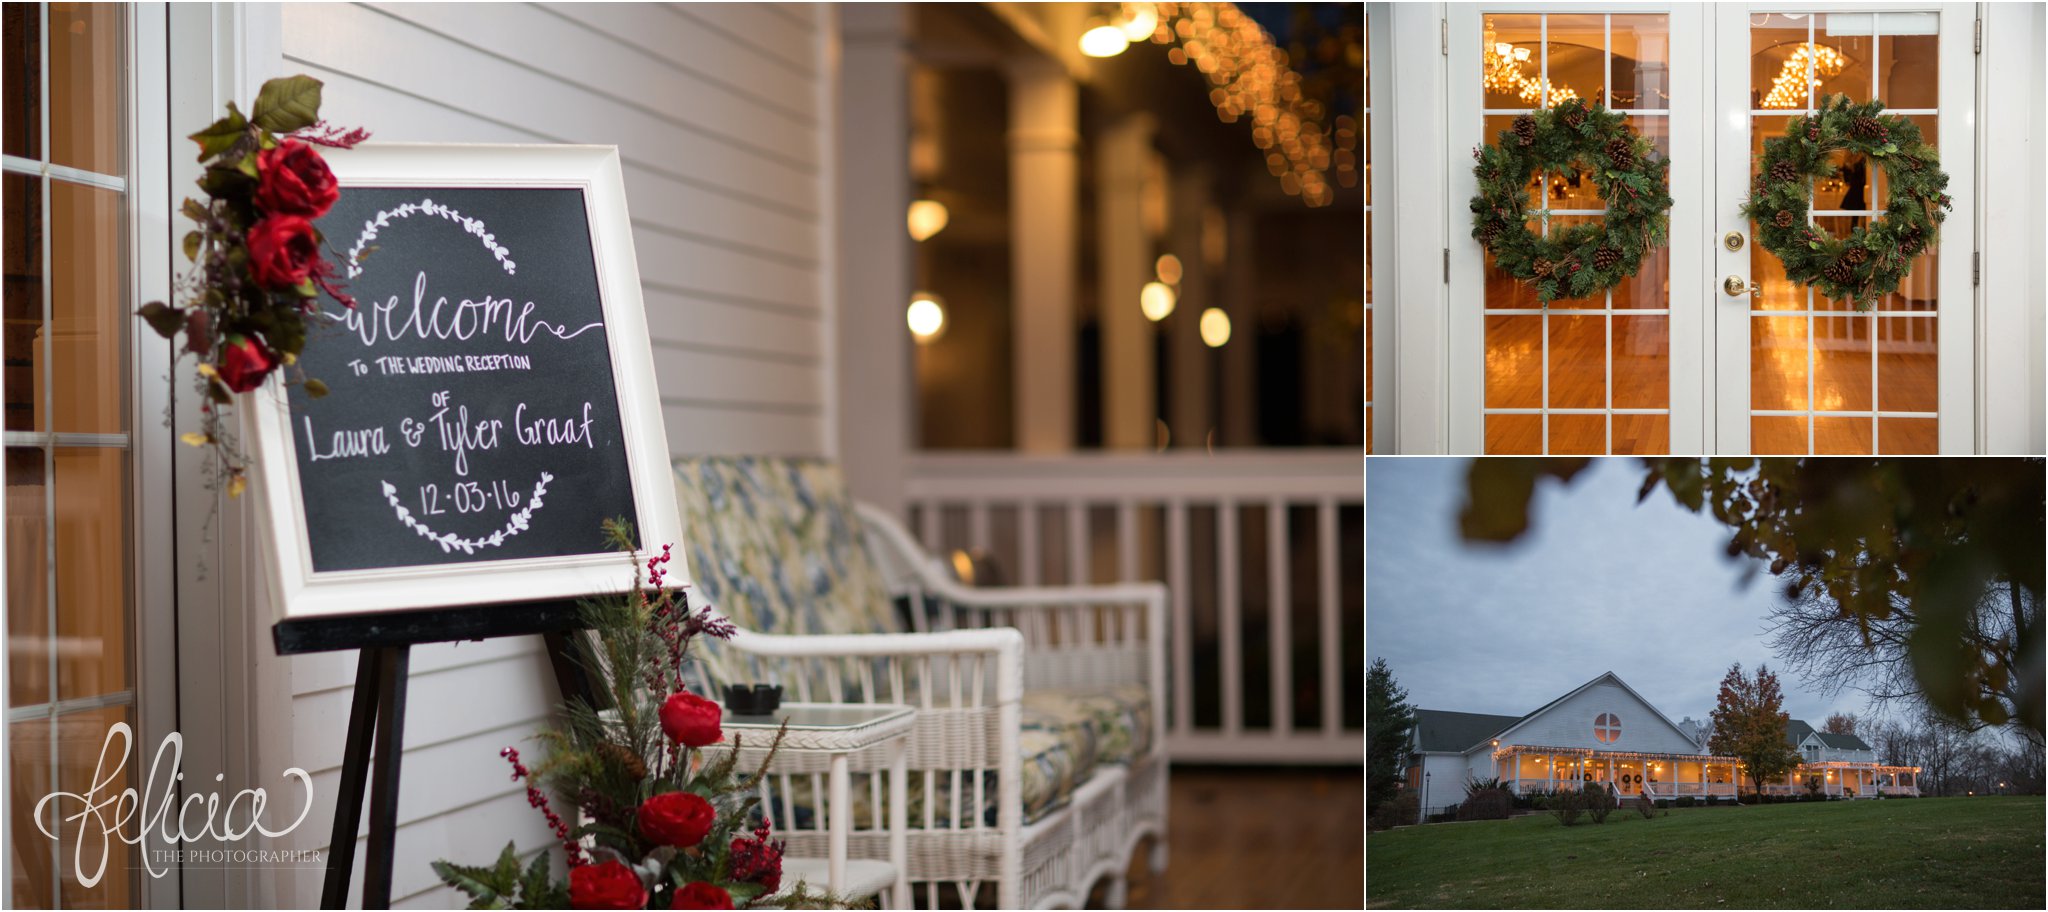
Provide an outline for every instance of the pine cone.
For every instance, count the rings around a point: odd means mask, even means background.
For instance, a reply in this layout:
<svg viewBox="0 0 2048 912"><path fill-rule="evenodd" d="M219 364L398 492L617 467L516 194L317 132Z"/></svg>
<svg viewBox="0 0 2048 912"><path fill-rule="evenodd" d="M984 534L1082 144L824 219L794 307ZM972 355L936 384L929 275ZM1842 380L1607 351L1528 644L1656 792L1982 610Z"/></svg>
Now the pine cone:
<svg viewBox="0 0 2048 912"><path fill-rule="evenodd" d="M1526 147L1533 145L1536 135L1536 124L1533 118L1528 115L1520 115L1513 121L1513 129L1517 137L1519 145Z"/></svg>
<svg viewBox="0 0 2048 912"><path fill-rule="evenodd" d="M1535 276L1539 278L1547 277L1551 275L1554 269L1553 262L1546 258L1538 257L1532 262L1532 271Z"/></svg>
<svg viewBox="0 0 2048 912"><path fill-rule="evenodd" d="M1490 250L1501 229L1500 222L1490 221L1481 226L1477 235L1477 239L1482 246Z"/></svg>
<svg viewBox="0 0 2048 912"><path fill-rule="evenodd" d="M1807 127L1806 134L1808 142L1818 142L1820 138L1820 127L1816 124L1812 124Z"/></svg>
<svg viewBox="0 0 2048 912"><path fill-rule="evenodd" d="M1788 210L1779 210L1772 221L1778 228L1790 228L1796 221L1796 216Z"/></svg>
<svg viewBox="0 0 2048 912"><path fill-rule="evenodd" d="M1634 166L1634 155L1632 144L1625 138L1616 138L1607 145L1606 152L1614 167L1618 169L1626 169Z"/></svg>
<svg viewBox="0 0 2048 912"><path fill-rule="evenodd" d="M1824 277L1837 284L1845 284L1852 278L1852 269L1842 261L1838 260L1824 267L1822 273Z"/></svg>
<svg viewBox="0 0 2048 912"><path fill-rule="evenodd" d="M1917 172L1923 170L1924 163L1920 158L1909 156L1904 156L1903 160L1909 170Z"/></svg>
<svg viewBox="0 0 2048 912"><path fill-rule="evenodd" d="M617 764L635 781L643 780L647 774L645 760L629 749L616 743L606 742L597 749L597 753L603 758Z"/></svg>
<svg viewBox="0 0 2048 912"><path fill-rule="evenodd" d="M1586 118L1586 113L1584 109L1577 107L1573 107L1562 113L1562 120L1567 126L1575 130L1583 124Z"/></svg>
<svg viewBox="0 0 2048 912"><path fill-rule="evenodd" d="M1868 117L1858 117L1853 120L1849 131L1852 136L1863 138L1875 138L1887 132L1883 126L1876 119Z"/></svg>
<svg viewBox="0 0 2048 912"><path fill-rule="evenodd" d="M1864 247L1852 246L1845 251L1841 259L1851 267L1860 266L1868 259L1868 252Z"/></svg>
<svg viewBox="0 0 2048 912"><path fill-rule="evenodd" d="M1618 263L1622 257L1621 251L1612 247L1601 247L1596 250L1592 257L1592 262L1595 269L1603 272L1608 270Z"/></svg>
<svg viewBox="0 0 2048 912"><path fill-rule="evenodd" d="M1911 228L1902 237L1899 244L1900 251L1907 256L1916 256L1925 240L1921 229Z"/></svg>
<svg viewBox="0 0 2048 912"><path fill-rule="evenodd" d="M1773 164L1770 170L1771 180L1778 182L1788 182L1794 180L1798 175L1798 170L1791 162L1781 160Z"/></svg>

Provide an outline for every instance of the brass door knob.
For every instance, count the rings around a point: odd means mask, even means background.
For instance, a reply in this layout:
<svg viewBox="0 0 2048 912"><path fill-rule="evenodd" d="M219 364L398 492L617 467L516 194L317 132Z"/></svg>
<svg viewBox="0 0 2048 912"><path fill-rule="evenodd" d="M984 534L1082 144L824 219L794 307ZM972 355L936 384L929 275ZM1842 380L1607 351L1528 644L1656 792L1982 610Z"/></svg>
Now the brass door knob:
<svg viewBox="0 0 2048 912"><path fill-rule="evenodd" d="M1738 231L1729 231L1724 235L1723 240L1724 247L1730 251L1737 251L1741 249L1745 243L1745 239L1742 233Z"/></svg>

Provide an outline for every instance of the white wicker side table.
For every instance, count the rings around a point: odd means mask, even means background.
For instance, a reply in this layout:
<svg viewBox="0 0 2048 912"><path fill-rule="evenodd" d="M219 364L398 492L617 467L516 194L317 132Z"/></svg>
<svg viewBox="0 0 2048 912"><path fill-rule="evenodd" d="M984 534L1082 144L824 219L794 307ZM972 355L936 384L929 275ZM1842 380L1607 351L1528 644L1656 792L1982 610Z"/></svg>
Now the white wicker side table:
<svg viewBox="0 0 2048 912"><path fill-rule="evenodd" d="M890 872L862 871L861 882L893 884L895 908L909 909L912 901L907 876L907 739L916 718L912 706L894 704L784 703L771 715L739 715L727 710L722 721L723 729L760 735L745 740L764 745L786 718L789 727L779 750L829 754L829 793L823 809L828 827L827 887L836 894L848 888L847 853L853 815L848 760L851 753L884 743L891 744L889 800ZM809 867L797 860L796 871ZM791 868L786 865L785 880L790 880Z"/></svg>

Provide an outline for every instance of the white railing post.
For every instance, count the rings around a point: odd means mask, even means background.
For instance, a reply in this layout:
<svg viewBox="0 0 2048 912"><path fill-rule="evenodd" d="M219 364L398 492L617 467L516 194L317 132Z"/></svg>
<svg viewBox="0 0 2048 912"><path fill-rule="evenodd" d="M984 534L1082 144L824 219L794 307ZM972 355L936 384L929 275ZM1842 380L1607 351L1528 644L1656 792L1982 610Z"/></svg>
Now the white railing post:
<svg viewBox="0 0 2048 912"><path fill-rule="evenodd" d="M1169 587L1172 600L1173 617L1172 626L1173 665L1175 684L1172 697L1176 734L1185 736L1193 732L1193 692L1190 594L1188 590L1189 565L1187 550L1187 509L1185 501L1176 498L1170 504L1168 518L1168 541Z"/></svg>
<svg viewBox="0 0 2048 912"><path fill-rule="evenodd" d="M1238 506L1230 499L1222 499L1215 506L1217 522L1216 555L1218 566L1218 609L1222 672L1222 710L1223 730L1227 739L1236 737L1242 732L1243 698L1242 628L1239 609Z"/></svg>
<svg viewBox="0 0 2048 912"><path fill-rule="evenodd" d="M1292 732L1292 695L1291 578L1289 556L1289 531L1287 502L1274 497L1267 503L1267 516L1269 657L1272 730L1275 736L1283 738Z"/></svg>
<svg viewBox="0 0 2048 912"><path fill-rule="evenodd" d="M1318 547L1320 617L1323 734L1329 738L1342 736L1340 649L1337 561L1338 557L1336 507L1333 499L1325 498L1318 503Z"/></svg>

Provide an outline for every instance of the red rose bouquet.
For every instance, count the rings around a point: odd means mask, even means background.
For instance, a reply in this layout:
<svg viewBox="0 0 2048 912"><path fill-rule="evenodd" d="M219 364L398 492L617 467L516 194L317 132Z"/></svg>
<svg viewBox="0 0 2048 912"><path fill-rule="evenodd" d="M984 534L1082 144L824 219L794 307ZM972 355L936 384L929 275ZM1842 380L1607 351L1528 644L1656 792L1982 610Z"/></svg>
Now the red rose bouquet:
<svg viewBox="0 0 2048 912"><path fill-rule="evenodd" d="M561 843L569 874L566 883L552 879L549 853L540 854L521 870L515 846L509 844L493 867L432 863L441 880L472 897L471 908L734 909L769 902L780 908L844 906L846 900L799 885L781 894L783 843L773 839L770 822L755 812L758 786L782 740L779 732L760 766L750 774L736 769L741 739L721 731L722 707L685 689L683 673L692 639L700 635L727 639L735 629L708 607L693 611L683 593L662 588L671 550L667 547L636 568L632 595L583 603L584 622L593 635L581 641L583 668L603 670L605 708L572 699L565 709L566 725L539 733L549 756L529 770L513 747L501 752ZM623 519L605 523L606 534L621 550L631 550L635 537ZM573 824L553 809L550 793L572 798L579 819Z"/></svg>
<svg viewBox="0 0 2048 912"><path fill-rule="evenodd" d="M355 303L334 280L336 269L321 253L322 237L311 223L325 214L340 196L336 180L314 145L348 148L369 137L363 130L344 131L318 119L322 83L304 75L266 81L246 118L230 101L227 116L190 137L200 146L199 161L206 166L199 183L207 202L185 199L181 212L198 225L183 238L183 251L197 268L176 283L181 303L149 302L138 314L168 340L184 336L183 351L199 358L198 385L202 400L203 430L183 435L188 444L212 446L219 459L218 470L230 495L239 495L247 484L247 464L221 417L235 395L256 389L281 368L291 368L310 396L325 395L325 385L293 367L308 338L308 327L332 321L318 306L322 291L347 308Z"/></svg>

